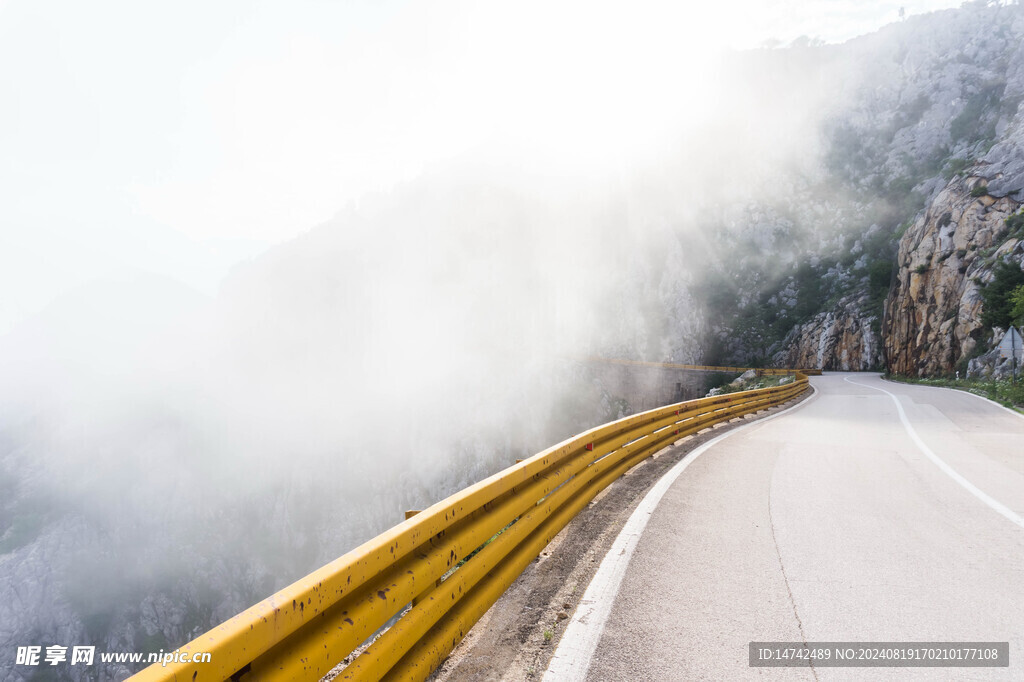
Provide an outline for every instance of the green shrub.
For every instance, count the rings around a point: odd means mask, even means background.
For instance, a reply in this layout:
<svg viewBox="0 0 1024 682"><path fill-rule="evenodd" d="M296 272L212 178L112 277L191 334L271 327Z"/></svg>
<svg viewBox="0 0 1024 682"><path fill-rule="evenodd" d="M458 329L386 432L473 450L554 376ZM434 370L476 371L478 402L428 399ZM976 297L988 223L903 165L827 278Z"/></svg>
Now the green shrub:
<svg viewBox="0 0 1024 682"><path fill-rule="evenodd" d="M991 327L997 326L1005 329L1009 327L1014 319L1015 302L1011 300L1024 284L1024 273L1016 262L1002 260L995 266L993 280L980 291L983 299L982 322L984 326Z"/></svg>
<svg viewBox="0 0 1024 682"><path fill-rule="evenodd" d="M957 364L962 377L958 381L951 376L939 377L911 377L899 375L888 375L889 380L918 384L956 388L987 397L1008 407L1017 406L1024 406L1024 383L1018 380L1015 384L1009 378L996 381L979 379L966 379L966 363Z"/></svg>
<svg viewBox="0 0 1024 682"><path fill-rule="evenodd" d="M991 138L994 134L994 122L991 110L998 105L1005 89L1005 81L997 80L979 84L977 92L966 98L965 104L959 115L951 121L950 130L951 137L954 141L965 140L973 142Z"/></svg>
<svg viewBox="0 0 1024 682"><path fill-rule="evenodd" d="M951 178L956 175L960 174L970 163L967 159L959 158L949 159L947 163L947 179Z"/></svg>
<svg viewBox="0 0 1024 682"><path fill-rule="evenodd" d="M1024 325L1024 284L1017 287L1010 292L1008 297L1009 301L1011 322L1019 327Z"/></svg>
<svg viewBox="0 0 1024 682"><path fill-rule="evenodd" d="M970 193L972 197L980 197L984 196L988 194L987 184L979 184L972 188L971 193Z"/></svg>
<svg viewBox="0 0 1024 682"><path fill-rule="evenodd" d="M873 294L888 292L892 276L893 263L883 260L872 261L868 267L869 287Z"/></svg>

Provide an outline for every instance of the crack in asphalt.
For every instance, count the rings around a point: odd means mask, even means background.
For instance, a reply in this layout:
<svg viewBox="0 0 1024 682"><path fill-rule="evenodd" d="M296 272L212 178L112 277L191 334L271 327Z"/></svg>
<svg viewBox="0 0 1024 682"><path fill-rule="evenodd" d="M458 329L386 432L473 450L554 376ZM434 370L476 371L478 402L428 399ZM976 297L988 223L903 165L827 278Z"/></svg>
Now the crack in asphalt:
<svg viewBox="0 0 1024 682"><path fill-rule="evenodd" d="M800 631L801 641L805 650L809 650L807 639L791 588L789 579L787 575L776 535L774 519L772 513L772 485L769 481L768 492L768 509L769 523L773 542L781 573L785 583L786 589L796 622ZM815 680L819 680L817 674L812 657L808 657L809 666Z"/></svg>

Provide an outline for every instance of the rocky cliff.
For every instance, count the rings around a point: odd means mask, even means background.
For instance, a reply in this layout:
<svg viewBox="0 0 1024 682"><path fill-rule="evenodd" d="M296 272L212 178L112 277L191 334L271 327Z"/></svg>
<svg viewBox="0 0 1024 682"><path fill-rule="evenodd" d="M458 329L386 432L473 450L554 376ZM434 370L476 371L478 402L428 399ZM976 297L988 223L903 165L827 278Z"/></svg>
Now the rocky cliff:
<svg viewBox="0 0 1024 682"><path fill-rule="evenodd" d="M774 363L780 366L846 371L859 371L879 368L881 363L881 345L878 331L879 317L871 311L869 296L856 294L839 299L834 309L817 314L809 321L795 327L782 343L784 350L774 358Z"/></svg>
<svg viewBox="0 0 1024 682"><path fill-rule="evenodd" d="M819 54L822 74L846 84L820 129L824 144L821 174L828 182L808 185L809 193L781 178L777 195L792 198L778 222L782 242L804 251L788 272L769 266L756 269L759 278L747 277L736 298L753 302L730 319L710 321L739 353L722 360L753 361L756 354L746 352L736 338L758 338L758 347L771 349L766 360L776 363L816 364L832 370L877 368L888 362L892 371L925 374L951 372L991 336L980 329L981 287L990 280L994 261L1017 252L1003 221L1024 197L1024 132L1019 104L1024 100L1024 14L1021 7L966 3L962 9L919 17ZM731 278L742 282L744 263ZM775 301L799 301L796 305L773 305ZM886 300L886 324L880 325ZM758 312L767 302L770 312Z"/></svg>
<svg viewBox="0 0 1024 682"><path fill-rule="evenodd" d="M883 345L888 369L895 373L921 376L953 372L959 363L973 353L983 333L981 318L982 301L981 288L990 278L994 261L1019 251L1020 241L1015 238L1005 239L1007 231L1006 219L1018 209L1019 203L1007 197L997 197L981 191L987 185L983 177L954 178L900 240L896 281L886 304Z"/></svg>

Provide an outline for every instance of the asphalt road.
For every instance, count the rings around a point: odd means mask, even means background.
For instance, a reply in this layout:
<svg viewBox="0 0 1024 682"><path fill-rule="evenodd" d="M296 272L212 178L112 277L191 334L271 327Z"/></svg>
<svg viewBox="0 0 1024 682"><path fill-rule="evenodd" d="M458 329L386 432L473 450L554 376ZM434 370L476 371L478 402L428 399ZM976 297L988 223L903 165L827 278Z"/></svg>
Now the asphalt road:
<svg viewBox="0 0 1024 682"><path fill-rule="evenodd" d="M1024 418L962 392L882 382L877 376L832 374L811 379L819 394L777 419L757 423L718 442L691 463L665 492L639 540L602 629L588 626L598 645L590 660L586 680L883 679L1024 679L1024 442ZM747 645L752 641L1010 641L1010 668L750 668Z"/></svg>

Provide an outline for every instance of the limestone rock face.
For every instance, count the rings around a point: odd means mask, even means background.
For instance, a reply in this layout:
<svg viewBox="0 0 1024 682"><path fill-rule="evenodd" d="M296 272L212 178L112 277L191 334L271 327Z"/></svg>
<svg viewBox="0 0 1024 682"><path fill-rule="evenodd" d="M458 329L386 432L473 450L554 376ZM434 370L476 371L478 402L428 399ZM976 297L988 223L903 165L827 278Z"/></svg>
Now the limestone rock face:
<svg viewBox="0 0 1024 682"><path fill-rule="evenodd" d="M1024 187L1024 117L1017 116L1009 126L1003 140L992 147L982 160L977 173L986 180L988 193L994 196L1015 196L1019 198Z"/></svg>
<svg viewBox="0 0 1024 682"><path fill-rule="evenodd" d="M810 321L796 327L782 344L785 350L774 359L777 366L847 371L859 371L878 368L881 364L880 343L877 316L867 312L868 297L855 295L842 298L832 310L815 315Z"/></svg>
<svg viewBox="0 0 1024 682"><path fill-rule="evenodd" d="M711 356L725 364L745 364L756 360L842 369L862 369L882 366L880 325L901 229L932 204L930 229L943 222L939 267L930 262L921 274L902 271L899 296L937 293L933 303L908 301L893 321L901 330L894 347L910 343L930 315L936 315L917 349L895 354L904 369L913 366L921 353L946 355L928 366L945 368L970 345L968 325L954 321L943 331L944 315L956 313L960 297L974 286L957 270L977 254L955 255L964 246L947 244L956 225L944 219L950 197L938 198L955 175L966 172L971 183L986 183L988 194L975 209L992 213L1004 205L988 206L1001 198L1024 199L1024 6L967 2L963 9L918 16L817 54L812 64L791 58L786 67L801 71L808 82L842 84L820 101L821 169L801 166L769 176L774 186L753 196L737 218L718 221L730 230L716 230L716 244L730 258L723 265L708 257L717 270L706 289L715 290L706 316L715 338ZM797 54L756 54L765 63ZM917 254L916 268L941 244ZM733 183L739 192L724 206L735 208L744 185ZM979 277L990 253L971 266ZM965 302L977 308L976 291ZM938 350L926 345L942 336ZM987 224L994 228L1000 220L993 214ZM909 309L922 319L905 317ZM921 225L912 230L920 241Z"/></svg>
<svg viewBox="0 0 1024 682"><path fill-rule="evenodd" d="M983 284L990 280L994 263L1002 257L1024 257L1020 240L1012 238L1004 239L1007 229L1004 220L1021 205L1010 198L986 195L971 197L971 189L986 182L980 174L965 178L954 178L934 199L926 211L901 238L899 245L896 282L887 299L883 327L883 350L888 368L894 373L921 376L952 372L961 359L969 357L984 333L981 321L982 298L980 292Z"/></svg>
<svg viewBox="0 0 1024 682"><path fill-rule="evenodd" d="M997 346L1003 339L1008 330L996 329L993 333L990 345L993 349L977 357L969 360L966 377L971 378L996 379L1005 379L1014 376L1020 377L1024 368L1019 347L1016 361L1007 353L1005 357L1000 351Z"/></svg>

